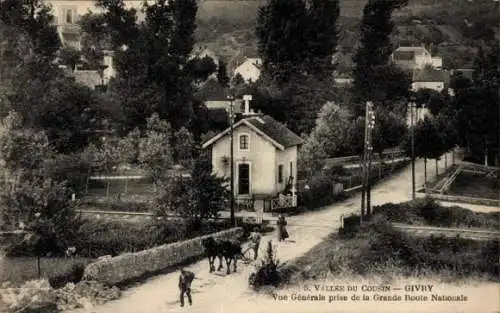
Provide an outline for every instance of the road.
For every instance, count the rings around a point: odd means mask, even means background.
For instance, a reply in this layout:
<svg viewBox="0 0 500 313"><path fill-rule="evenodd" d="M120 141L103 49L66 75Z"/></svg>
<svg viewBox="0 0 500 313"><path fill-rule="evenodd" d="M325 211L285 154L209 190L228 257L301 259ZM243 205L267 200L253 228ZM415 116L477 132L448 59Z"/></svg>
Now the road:
<svg viewBox="0 0 500 313"><path fill-rule="evenodd" d="M238 271L227 276L222 273L213 274L208 273L208 261L204 259L185 268L196 273L197 278L193 284L193 306L181 308L178 299L178 273L171 273L154 277L142 284L125 290L120 299L89 309L81 309L72 311L72 313L94 312L101 313L147 313L180 312L226 313L240 312L289 312L293 306L284 311L278 307L274 308L260 306L261 296L249 289L247 282L248 277L254 268L251 264L239 264ZM290 260L302 255L319 243L329 234L338 230L340 215L356 212L359 208L360 194L356 194L348 200L328 206L322 210L311 212L288 218L289 225L290 241L279 243L277 247L277 257L282 261ZM409 166L389 179L375 186L372 191L372 204L376 205L388 202L398 202L410 200L411 194L411 167ZM416 180L420 185L423 181L423 161L418 161L416 167ZM276 232L262 237L261 249L265 249L268 240L276 241ZM444 168L444 162L440 162L440 166ZM320 312L328 312L328 309Z"/></svg>

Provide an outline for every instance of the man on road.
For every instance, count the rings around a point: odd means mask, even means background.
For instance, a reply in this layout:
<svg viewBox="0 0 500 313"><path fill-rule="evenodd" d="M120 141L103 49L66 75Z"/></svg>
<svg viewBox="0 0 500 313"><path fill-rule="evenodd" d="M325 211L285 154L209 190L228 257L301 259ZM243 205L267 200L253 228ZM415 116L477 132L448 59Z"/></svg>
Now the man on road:
<svg viewBox="0 0 500 313"><path fill-rule="evenodd" d="M261 234L259 233L257 228L254 228L253 232L250 234L249 239L249 246L243 253L244 256L248 250L252 249L254 252L254 260L256 260L258 256L258 252L260 244L261 238Z"/></svg>

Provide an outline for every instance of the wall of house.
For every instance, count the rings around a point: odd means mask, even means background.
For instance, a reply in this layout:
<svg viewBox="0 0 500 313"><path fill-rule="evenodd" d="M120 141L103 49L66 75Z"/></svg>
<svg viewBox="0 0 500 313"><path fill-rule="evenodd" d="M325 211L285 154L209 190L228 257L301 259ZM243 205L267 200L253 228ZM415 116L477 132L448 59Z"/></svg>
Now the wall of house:
<svg viewBox="0 0 500 313"><path fill-rule="evenodd" d="M276 169L275 173L276 185L276 191L283 191L285 188L287 183L290 176L293 176L295 182L297 175L297 157L298 153L297 146L288 148L284 151L276 150L276 163L275 167ZM283 166L283 181L279 184L278 175L278 167L281 163ZM290 162L292 162L292 172L290 172Z"/></svg>
<svg viewBox="0 0 500 313"><path fill-rule="evenodd" d="M269 141L261 137L256 133L245 125L242 125L234 130L234 162L235 196L238 196L238 163L245 162L250 162L250 190L251 194L272 194L276 192L275 187L276 171L275 167L276 149ZM230 167L222 161L223 157L227 157L228 162L230 157L230 145L229 134L212 145L212 161L213 171L216 175L230 177ZM240 151L238 139L240 134L248 134L250 138L249 147L249 151Z"/></svg>
<svg viewBox="0 0 500 313"><path fill-rule="evenodd" d="M432 67L439 69L442 68L442 58L440 57L432 57L431 62L432 60Z"/></svg>
<svg viewBox="0 0 500 313"><path fill-rule="evenodd" d="M424 88L436 90L436 91L441 92L444 88L444 82L413 82L412 85L412 89L413 91L417 91L420 89L424 89Z"/></svg>
<svg viewBox="0 0 500 313"><path fill-rule="evenodd" d="M246 83L251 81L255 82L260 76L260 69L259 69L253 64L254 60L247 60L242 64L238 67L236 69L234 72L234 76L235 75L239 73L242 76Z"/></svg>
<svg viewBox="0 0 500 313"><path fill-rule="evenodd" d="M430 54L426 52L425 53L419 54L415 54L415 64L416 68L421 69L425 67L427 65L432 65L432 58Z"/></svg>

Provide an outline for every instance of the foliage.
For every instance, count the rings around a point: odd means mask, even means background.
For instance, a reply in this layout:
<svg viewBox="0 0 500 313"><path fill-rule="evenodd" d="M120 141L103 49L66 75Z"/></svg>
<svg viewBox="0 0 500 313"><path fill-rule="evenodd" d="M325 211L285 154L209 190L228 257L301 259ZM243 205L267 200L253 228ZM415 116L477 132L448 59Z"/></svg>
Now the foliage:
<svg viewBox="0 0 500 313"><path fill-rule="evenodd" d="M106 32L106 21L103 14L96 14L89 12L81 17L78 22L81 29L81 37L82 55L87 64L89 69L100 69L106 48L110 48L110 38L109 33Z"/></svg>
<svg viewBox="0 0 500 313"><path fill-rule="evenodd" d="M317 171L325 158L337 156L348 150L348 141L350 137L349 131L351 126L351 117L348 111L333 102L327 102L322 108L318 115L315 126L310 135L306 143L300 152L300 163L302 168L309 172Z"/></svg>
<svg viewBox="0 0 500 313"><path fill-rule="evenodd" d="M2 1L0 8L0 20L7 25L14 26L20 29L28 35L34 48L34 52L44 58L52 59L60 46L60 42L54 20L54 16L51 13L51 7L47 6L42 0L29 0L25 1L15 0Z"/></svg>
<svg viewBox="0 0 500 313"><path fill-rule="evenodd" d="M56 182L50 179L45 179L37 177L28 181L24 181L10 188L3 190L0 198L3 208L1 212L3 219L10 222L14 226L23 225L28 232L24 240L25 240L28 246L33 248L35 254L39 256L49 252L59 254L66 250L66 249L76 237L74 231L76 225L78 225L78 221L74 213L74 206L70 199L71 191L64 182L62 183ZM14 243L14 246L19 243Z"/></svg>
<svg viewBox="0 0 500 313"><path fill-rule="evenodd" d="M173 145L174 149L173 153L173 157L176 162L188 168L192 165L193 158L195 157L194 152L195 154L195 144L193 136L188 130L187 128L183 127L178 131L173 134Z"/></svg>
<svg viewBox="0 0 500 313"><path fill-rule="evenodd" d="M217 80L221 86L226 87L230 86L229 85L230 79L227 72L227 65L223 60L219 60L218 66L217 69Z"/></svg>
<svg viewBox="0 0 500 313"><path fill-rule="evenodd" d="M227 188L227 179L218 177L212 173L212 169L210 160L206 155L202 155L196 160L189 177L176 176L168 178L163 184L161 194L157 197L155 205L156 213L161 219L168 219L169 215L174 212L183 216L197 219L218 216L218 211L226 206L229 196L229 192Z"/></svg>
<svg viewBox="0 0 500 313"><path fill-rule="evenodd" d="M337 44L337 20L339 16L339 4L338 0L316 1L292 0L294 1L272 0L258 10L256 34L259 40L258 45L259 53L263 60L264 75L280 84L294 80L291 78L298 74L305 73L320 78L328 77L332 71L331 57L335 51Z"/></svg>
<svg viewBox="0 0 500 313"><path fill-rule="evenodd" d="M283 275L280 270L287 264L280 262L278 258L277 260L275 248L273 248L272 242L268 241L266 252L266 254L260 265L256 265L256 271L251 274L249 278L249 283L253 288L258 289L263 286L271 285L277 287L281 283L283 279Z"/></svg>
<svg viewBox="0 0 500 313"><path fill-rule="evenodd" d="M146 136L140 139L139 148L139 154L138 159L140 166L146 170L152 178L156 185L164 176L166 172L172 165L172 150L170 144L170 135L171 131L169 123L159 118L158 114L153 114L147 121L148 125L147 126Z"/></svg>
<svg viewBox="0 0 500 313"><path fill-rule="evenodd" d="M28 126L45 130L50 141L57 151L63 153L74 152L84 147L91 138L93 130L98 129L102 130L108 128L109 122L115 118L113 102L107 102L87 87L76 84L60 74L55 74L55 76L48 79L44 77L33 77L21 87L11 99L11 108L20 113Z"/></svg>
<svg viewBox="0 0 500 313"><path fill-rule="evenodd" d="M58 56L60 60L60 64L65 65L72 71L74 71L76 66L79 62L81 58L81 52L71 47L64 47L59 50Z"/></svg>
<svg viewBox="0 0 500 313"><path fill-rule="evenodd" d="M389 64L390 56L392 52L392 45L390 41L390 35L395 24L391 21L391 16L394 10L407 4L407 0L388 1L382 0L370 1L364 6L361 28L361 36L358 49L357 49L353 58L355 65L353 70L354 82L353 88L360 103L369 100L376 102L381 102L388 106L391 101L401 97L405 97L408 93L411 81L409 77L403 72L393 65ZM354 109L356 110L356 115L361 115L363 111L363 106Z"/></svg>
<svg viewBox="0 0 500 313"><path fill-rule="evenodd" d="M447 151L445 139L440 131L439 127L435 118L430 117L426 116L424 119L419 121L415 127L414 132L414 142L415 156L430 159L439 159L444 152ZM406 147L407 151L410 151L411 147L411 142L407 136Z"/></svg>
<svg viewBox="0 0 500 313"><path fill-rule="evenodd" d="M195 19L197 8L196 0L185 1L177 0L159 1L152 4L144 4L145 20L140 23L136 24L136 11L126 9L123 1L113 1L103 0L98 3L106 11L103 15L107 26L107 31L111 33L112 46L116 49L115 61L118 76L112 88L112 94L117 97L122 104L122 108L125 118L123 131L127 132L135 127L143 129L146 124L146 119L156 111L162 119L168 121L175 130L179 129L183 126L188 127L193 116L193 83L211 74L215 69L213 61L190 59L190 54L194 43L193 32L195 28Z"/></svg>

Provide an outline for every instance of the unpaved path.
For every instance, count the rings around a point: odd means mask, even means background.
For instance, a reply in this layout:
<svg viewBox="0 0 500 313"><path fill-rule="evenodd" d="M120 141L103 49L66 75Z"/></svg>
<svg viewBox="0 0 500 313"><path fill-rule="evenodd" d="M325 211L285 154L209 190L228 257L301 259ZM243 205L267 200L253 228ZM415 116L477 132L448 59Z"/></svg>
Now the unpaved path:
<svg viewBox="0 0 500 313"><path fill-rule="evenodd" d="M93 308L75 310L71 313L93 312L100 313L147 313L180 312L221 313L254 312L305 312L306 307L301 305L297 306L290 302L280 303L252 291L248 286L248 277L254 268L252 264L243 264L238 261L238 271L226 276L224 271L219 273L208 273L208 260L202 260L185 268L196 273L197 278L193 283L193 306L179 307L178 273L173 273L157 276L147 280L144 284L125 290L121 298ZM329 234L338 230L341 215L356 212L360 206L360 195L356 194L348 200L328 206L325 209L287 218L290 238L288 242L277 243L277 255L280 260L284 261L293 259L302 255L319 243ZM410 200L411 194L411 167L409 166L388 180L377 185L372 191L372 204L377 205L389 202L398 202ZM261 246L261 255L269 239L276 243L276 232L263 236ZM417 180L418 185L423 182L423 162L419 161L416 166ZM332 306L325 306L308 312L331 312ZM444 168L444 162L440 162L440 166ZM353 312L365 311L358 309Z"/></svg>

